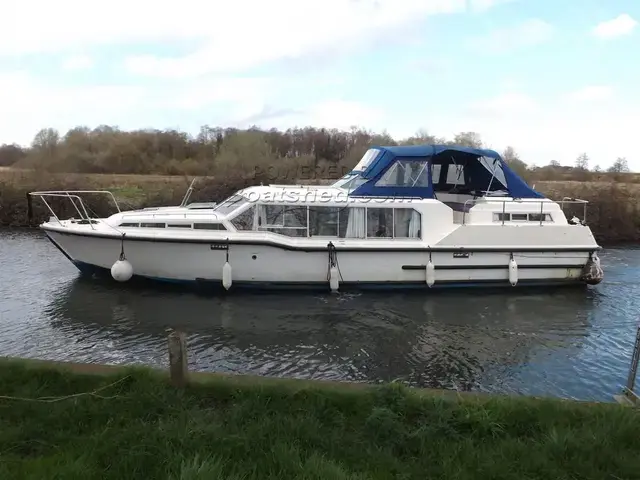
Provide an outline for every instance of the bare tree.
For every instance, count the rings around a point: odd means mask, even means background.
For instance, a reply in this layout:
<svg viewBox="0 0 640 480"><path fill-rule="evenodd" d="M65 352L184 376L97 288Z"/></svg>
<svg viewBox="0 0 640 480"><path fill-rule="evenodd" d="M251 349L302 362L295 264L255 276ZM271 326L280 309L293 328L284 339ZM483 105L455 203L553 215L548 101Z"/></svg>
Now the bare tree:
<svg viewBox="0 0 640 480"><path fill-rule="evenodd" d="M584 153L577 157L575 164L575 168L579 170L588 171L589 169L589 159L588 154Z"/></svg>
<svg viewBox="0 0 640 480"><path fill-rule="evenodd" d="M608 172L617 173L626 173L630 172L627 159L623 157L620 157L616 159L616 160L607 170Z"/></svg>

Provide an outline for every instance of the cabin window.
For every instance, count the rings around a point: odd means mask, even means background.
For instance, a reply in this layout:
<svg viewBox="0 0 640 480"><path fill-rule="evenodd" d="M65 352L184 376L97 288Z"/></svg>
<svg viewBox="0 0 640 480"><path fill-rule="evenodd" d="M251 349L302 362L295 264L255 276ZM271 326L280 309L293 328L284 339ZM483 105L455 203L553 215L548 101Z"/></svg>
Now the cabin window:
<svg viewBox="0 0 640 480"><path fill-rule="evenodd" d="M225 226L223 224L219 223L194 223L193 226L194 229L211 230L227 230Z"/></svg>
<svg viewBox="0 0 640 480"><path fill-rule="evenodd" d="M447 178L446 183L450 185L465 185L464 170L463 165L449 164L447 171Z"/></svg>
<svg viewBox="0 0 640 480"><path fill-rule="evenodd" d="M339 232L341 212L345 219L348 217L348 211L346 209L339 207L317 207L309 206L309 236L319 236L338 237Z"/></svg>
<svg viewBox="0 0 640 480"><path fill-rule="evenodd" d="M393 209L389 208L367 208L367 238L393 238Z"/></svg>
<svg viewBox="0 0 640 480"><path fill-rule="evenodd" d="M258 205L258 212L257 225L259 230L265 230L287 236L302 237L307 237L308 213L307 206L266 205Z"/></svg>
<svg viewBox="0 0 640 480"><path fill-rule="evenodd" d="M421 215L417 210L406 208L398 208L393 210L394 220L394 238L420 238L421 230Z"/></svg>
<svg viewBox="0 0 640 480"><path fill-rule="evenodd" d="M226 215L236 210L250 201L242 195L236 194L227 199L215 207L214 211L222 215Z"/></svg>
<svg viewBox="0 0 640 480"><path fill-rule="evenodd" d="M442 165L438 164L432 164L431 166L431 170L432 182L434 185L439 183L440 181L440 177L442 169Z"/></svg>
<svg viewBox="0 0 640 480"><path fill-rule="evenodd" d="M238 230L253 230L254 228L255 206L253 206L239 214L231 220L232 225Z"/></svg>
<svg viewBox="0 0 640 480"><path fill-rule="evenodd" d="M427 160L396 160L394 164L385 172L375 185L383 187L426 187L429 185L428 174L428 164Z"/></svg>
<svg viewBox="0 0 640 480"><path fill-rule="evenodd" d="M167 228L186 228L191 229L193 225L185 223L180 223L182 224L167 224Z"/></svg>
<svg viewBox="0 0 640 480"><path fill-rule="evenodd" d="M529 216L529 221L534 222L548 222L552 220L551 215L547 213L543 214L537 213L530 213Z"/></svg>
<svg viewBox="0 0 640 480"><path fill-rule="evenodd" d="M525 221L534 223L547 222L551 222L552 218L550 214L546 213L542 214L538 213L494 213L493 218L494 222L507 222L514 221L521 222Z"/></svg>
<svg viewBox="0 0 640 480"><path fill-rule="evenodd" d="M139 224L137 223L122 223L118 226L121 227L139 227Z"/></svg>
<svg viewBox="0 0 640 480"><path fill-rule="evenodd" d="M165 223L140 223L140 227L149 228L165 228Z"/></svg>

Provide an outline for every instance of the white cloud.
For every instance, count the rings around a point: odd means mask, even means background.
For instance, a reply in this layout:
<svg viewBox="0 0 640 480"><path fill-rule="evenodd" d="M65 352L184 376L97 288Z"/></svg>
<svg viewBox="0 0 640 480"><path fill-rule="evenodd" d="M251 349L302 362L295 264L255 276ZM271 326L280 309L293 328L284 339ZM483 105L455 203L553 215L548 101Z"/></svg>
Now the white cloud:
<svg viewBox="0 0 640 480"><path fill-rule="evenodd" d="M472 44L473 48L484 52L497 53L505 53L516 49L533 46L544 42L550 39L554 33L554 29L552 25L540 19L530 19L517 25L494 30L486 35L474 38Z"/></svg>
<svg viewBox="0 0 640 480"><path fill-rule="evenodd" d="M568 93L565 98L570 101L577 102L588 102L608 100L613 97L614 91L612 87L604 85L595 85L591 86L587 86Z"/></svg>
<svg viewBox="0 0 640 480"><path fill-rule="evenodd" d="M383 110L357 102L338 99L324 99L312 102L309 106L294 110L290 109L277 110L263 104L255 104L253 111L248 111L244 119L236 124L242 128L247 128L253 125L264 128L275 128L284 129L304 125L311 125L320 127L347 130L354 126L370 128L377 131L381 131L386 127L385 122L390 120Z"/></svg>
<svg viewBox="0 0 640 480"><path fill-rule="evenodd" d="M609 39L630 34L631 34L638 24L636 20L626 13L620 15L614 19L602 22L593 29L593 35L602 39Z"/></svg>
<svg viewBox="0 0 640 480"><path fill-rule="evenodd" d="M352 126L366 126L370 125L381 130L381 122L384 118L384 114L382 110L367 106L358 102L339 100L331 100L315 104L309 111L308 114L313 124L320 125L325 125L331 128L348 129Z"/></svg>
<svg viewBox="0 0 640 480"><path fill-rule="evenodd" d="M516 92L511 92L498 95L492 98L476 101L470 105L470 111L478 113L483 115L498 116L529 113L537 110L538 106L534 100L529 96L525 94Z"/></svg>
<svg viewBox="0 0 640 480"><path fill-rule="evenodd" d="M100 10L98 22L95 12L78 0L61 0L52 3L39 0L0 3L0 14L4 27L0 32L0 55L15 55L69 51L79 44L86 48L102 45L125 45L138 42L155 43L198 42L202 48L180 61L174 60L167 63L147 57L132 58L129 64L138 70L176 76L175 67L198 72L205 67L197 65L204 61L207 69L226 70L259 63L266 60L295 56L330 45L343 47L363 37L384 34L384 29L402 26L433 14L462 12L466 10L466 0L291 0L233 0L182 0L178 9L171 2L153 2L149 0L112 0L108 8Z"/></svg>
<svg viewBox="0 0 640 480"><path fill-rule="evenodd" d="M517 0L469 0L469 5L472 11L483 12L490 9L503 4L511 3Z"/></svg>
<svg viewBox="0 0 640 480"><path fill-rule="evenodd" d="M174 86L167 86L162 89L169 94L164 102L168 107L186 110L194 110L213 103L222 102L230 102L253 103L259 102L266 96L269 89L275 87L273 79L263 78L252 78L216 77L208 80L202 79L178 84Z"/></svg>
<svg viewBox="0 0 640 480"><path fill-rule="evenodd" d="M94 65L94 61L90 56L82 54L83 55L74 55L67 58L62 62L62 68L65 70L83 70L90 69Z"/></svg>
<svg viewBox="0 0 640 480"><path fill-rule="evenodd" d="M50 126L55 128L66 129L92 122L97 124L108 123L116 124L142 106L151 105L155 100L148 90L142 87L110 85L101 85L86 87L61 86L50 83L37 81L25 71L0 73L0 103L2 110L0 117L0 142L28 144L36 132L42 128Z"/></svg>
<svg viewBox="0 0 640 480"><path fill-rule="evenodd" d="M534 100L524 96L501 95L495 98L477 102L476 105L492 106L492 110L471 108L463 112L451 112L440 117L438 130L430 128L430 133L451 137L458 131L477 131L489 147L502 152L507 145L513 146L527 164L547 165L553 159L565 165L573 165L577 156L584 152L590 156L592 165L598 164L604 168L612 164L617 157L626 157L633 170L640 171L640 157L635 157L635 130L640 121L640 109L636 98L618 102L614 100L587 104L570 108L553 97L538 100L536 108L529 108ZM583 89L583 92L591 92L591 98L597 97L594 92L605 92L597 89Z"/></svg>
<svg viewBox="0 0 640 480"><path fill-rule="evenodd" d="M256 0L252 2L226 2L224 8L217 8L215 26L203 29L201 46L190 54L171 58L148 55L130 56L124 64L134 73L165 77L190 77L212 72L228 72L252 67L271 61L295 58L318 53L332 48L340 50L351 49L385 35L389 30L407 26L429 15L459 12L466 10L464 0L358 0L307 0L303 2L296 0L283 0L268 2Z"/></svg>

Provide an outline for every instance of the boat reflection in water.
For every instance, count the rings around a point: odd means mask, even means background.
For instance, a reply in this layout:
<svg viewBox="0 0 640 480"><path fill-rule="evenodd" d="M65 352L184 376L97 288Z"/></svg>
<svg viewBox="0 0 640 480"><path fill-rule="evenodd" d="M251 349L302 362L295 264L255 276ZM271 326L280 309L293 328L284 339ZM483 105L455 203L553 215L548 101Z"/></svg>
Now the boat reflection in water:
<svg viewBox="0 0 640 480"><path fill-rule="evenodd" d="M68 353L77 361L112 363L140 363L160 366L166 364L166 329L170 327L188 333L190 362L192 369L292 377L374 382L395 380L426 387L495 391L531 389L521 384L526 377L545 378L551 370L561 377L568 358L575 357L589 331L591 310L599 292L566 290L544 293L447 293L431 296L407 293L392 295L305 295L255 294L206 297L169 288L161 289L139 285L134 288L80 277L69 284L56 295L47 310L52 326L68 339ZM541 367L539 358L547 364Z"/></svg>

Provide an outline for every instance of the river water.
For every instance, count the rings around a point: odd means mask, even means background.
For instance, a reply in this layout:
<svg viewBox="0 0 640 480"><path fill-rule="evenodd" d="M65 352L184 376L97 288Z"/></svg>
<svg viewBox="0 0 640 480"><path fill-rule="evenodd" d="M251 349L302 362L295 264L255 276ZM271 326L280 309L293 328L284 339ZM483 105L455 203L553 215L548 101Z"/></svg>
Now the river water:
<svg viewBox="0 0 640 480"><path fill-rule="evenodd" d="M640 308L640 248L610 248L601 255L606 280L596 287L552 290L471 291L341 295L305 293L234 294L211 297L174 289L114 284L108 281L80 278L74 266L37 231L0 229L0 355L86 362L163 366L167 364L166 327L187 331L191 369L305 378L375 382L395 380L418 386L610 401L626 381Z"/></svg>

